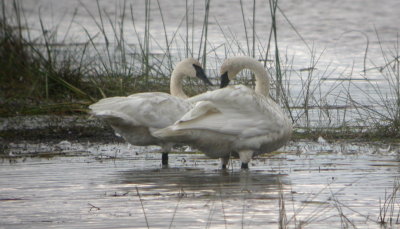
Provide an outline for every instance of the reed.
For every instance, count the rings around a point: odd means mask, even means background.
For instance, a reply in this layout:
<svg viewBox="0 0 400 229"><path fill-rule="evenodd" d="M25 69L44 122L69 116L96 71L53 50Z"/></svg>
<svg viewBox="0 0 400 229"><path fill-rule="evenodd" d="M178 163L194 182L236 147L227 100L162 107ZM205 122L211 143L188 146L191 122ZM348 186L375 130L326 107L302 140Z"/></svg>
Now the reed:
<svg viewBox="0 0 400 229"><path fill-rule="evenodd" d="M205 0L205 9L204 18L203 22L201 35L200 44L198 55L198 59L200 59L200 55L201 56L203 67L206 68L207 58L207 44L209 19L210 3L211 0ZM203 38L204 40L204 45L203 42ZM202 50L202 46L204 46L203 48ZM202 52L202 57L201 55Z"/></svg>
<svg viewBox="0 0 400 229"><path fill-rule="evenodd" d="M86 52L86 48L77 56L71 56L67 54L58 52L55 40L57 36L57 28L52 31L48 30L39 16L41 34L36 39L31 38L30 32L26 25L27 24L22 6L19 1L13 1L11 10L6 11L7 4L3 0L1 5L4 16L0 21L1 31L0 37L1 41L0 53L1 57L1 71L0 73L2 81L2 96L6 105L10 103L16 103L23 107L26 100L31 100L38 102L45 100L66 100L70 95L74 95L78 98L92 99L89 95L79 88L83 83L81 70L85 67L83 61Z"/></svg>
<svg viewBox="0 0 400 229"><path fill-rule="evenodd" d="M279 201L278 207L279 205L279 212L278 217L279 215L278 221L279 229L284 229L288 228L288 224L287 219L285 202L283 189L283 185L281 181L279 180L278 184L279 194L278 203Z"/></svg>
<svg viewBox="0 0 400 229"><path fill-rule="evenodd" d="M279 53L277 29L276 20L276 12L278 4L278 0L269 0L270 11L272 22L272 28L274 40L275 48L275 58L276 88L276 98L280 104L280 102L282 85L282 74L280 61L280 57Z"/></svg>
<svg viewBox="0 0 400 229"><path fill-rule="evenodd" d="M350 102L359 108L357 110L357 114L363 125L372 127L369 131L370 134L380 137L390 137L394 138L400 136L400 54L399 37L393 47L389 51L385 51L378 33L376 33L380 46L383 61L383 65L378 66L372 62L373 67L365 70L363 76L371 91L366 91L353 84L355 88L359 89L366 101L375 106L371 106L362 101L358 101L351 96L351 91L349 94ZM369 73L376 73L380 76L377 80L373 80Z"/></svg>
<svg viewBox="0 0 400 229"><path fill-rule="evenodd" d="M147 220L147 215L144 207L143 200L139 191L139 188L138 187L134 187L136 188L137 195L139 199L143 213L145 220L147 228L150 228L148 218Z"/></svg>
<svg viewBox="0 0 400 229"><path fill-rule="evenodd" d="M242 0L237 2L240 8L245 39L241 40L230 28L220 24L216 18L211 18L210 13L215 5L209 0L205 0L203 5L195 5L195 1L185 0L185 11L175 31L171 32L168 27L162 1L143 0L145 11L142 18L136 14L133 6L123 0L114 10L102 8L100 1L96 1L96 9L90 9L82 3L83 9L95 24L97 31L93 32L81 25L81 29L88 39L80 44L67 39L69 32L75 24L78 8L73 12L64 37L59 36L58 26L49 27L39 14L40 33L33 33L26 22L22 2L17 0L9 1L1 0L1 48L0 73L3 82L1 96L7 107L0 110L1 115L29 114L30 110L36 114L41 112L40 108L47 104L74 104L72 111L76 111L77 104L83 108L99 98L148 91L169 91L169 78L175 62L184 57L195 56L202 60L204 67L211 70L214 75L219 75L218 67L228 57L238 55L248 55L261 60L272 76L272 97L283 106L296 126L311 130L326 128L334 128L349 131L352 126L360 127L374 126L386 136L398 136L400 123L400 85L398 40L393 51L388 54L382 46L382 55L385 61L384 65L368 69L367 65L368 43L366 47L363 65L366 81L369 72L378 71L389 85L389 93L380 85L368 80L378 98L365 91L365 97L374 104L381 104L383 109L377 110L356 99L352 93L353 82L340 80L326 84L326 80L333 74L340 75L345 74L335 72L335 67L330 65L320 68L320 60L324 53L319 51L305 41L300 32L280 8L277 0L268 0L266 8L271 22L268 39L259 36L256 22L260 15L256 5L257 1L253 0L250 9L246 8ZM303 42L309 53L309 65L296 69L293 64L296 57L283 52L279 44L278 20L283 19ZM225 41L217 46L209 39L209 27L214 22ZM190 79L186 81L189 96L207 90L199 81ZM234 83L239 83L254 86L254 79L251 73L244 71ZM152 34L155 17L161 25L162 40L157 40L156 35ZM128 42L128 35L136 38L136 46ZM293 85L293 81L300 82L299 90ZM164 54L155 54L153 48L161 50ZM355 116L359 117L354 124L350 120ZM340 89L348 92L335 94ZM200 11L202 19L196 21ZM42 113L48 113L50 109L43 109Z"/></svg>
<svg viewBox="0 0 400 229"><path fill-rule="evenodd" d="M392 191L389 193L385 191L385 192L383 200L380 199L380 207L378 219L378 223L382 225L387 225L391 226L392 225L399 224L400 222L400 211L397 198L399 190L400 190L400 184L398 180L395 180L393 186Z"/></svg>

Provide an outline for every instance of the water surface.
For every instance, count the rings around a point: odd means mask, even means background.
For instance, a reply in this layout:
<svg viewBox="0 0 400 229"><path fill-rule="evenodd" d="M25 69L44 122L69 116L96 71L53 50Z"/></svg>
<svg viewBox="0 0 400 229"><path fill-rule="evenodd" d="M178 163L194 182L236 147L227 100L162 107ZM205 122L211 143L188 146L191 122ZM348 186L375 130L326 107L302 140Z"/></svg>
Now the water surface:
<svg viewBox="0 0 400 229"><path fill-rule="evenodd" d="M260 157L253 160L250 171L241 171L239 161L233 160L227 171L221 171L217 160L207 158L201 154L193 154L188 148L177 154L170 154L170 167L163 169L157 148L149 147L134 147L121 143L110 144L62 141L58 143L41 143L17 142L8 144L0 165L0 227L9 228L41 228L45 227L60 228L209 228L258 228L262 226L270 228L278 228L280 202L284 204L287 223L290 227L301 224L309 228L338 228L345 223L351 228L353 224L358 228L377 228L380 211L383 202L398 184L399 162L398 145L377 145L370 143L342 142L327 143L309 142L293 142L281 149L283 153ZM397 203L391 215L395 218L399 210Z"/></svg>

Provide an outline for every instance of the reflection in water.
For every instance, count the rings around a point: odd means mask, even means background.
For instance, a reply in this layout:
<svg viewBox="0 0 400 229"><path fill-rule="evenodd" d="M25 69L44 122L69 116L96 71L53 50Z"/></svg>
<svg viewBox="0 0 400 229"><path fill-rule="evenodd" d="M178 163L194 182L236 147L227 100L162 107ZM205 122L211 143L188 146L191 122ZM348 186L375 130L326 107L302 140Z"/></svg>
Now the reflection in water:
<svg viewBox="0 0 400 229"><path fill-rule="evenodd" d="M376 228L379 215L385 199L398 187L398 173L400 166L398 154L399 146L378 146L362 143L333 143L293 142L285 148L286 153L255 159L249 171L240 171L240 163L232 162L232 169L226 171L216 170L218 163L197 154L172 154L170 168L161 168L159 159L160 154L152 152L141 153L138 148L124 148L124 145L71 143L70 147L53 157L29 157L25 160L18 159L18 163L1 162L0 170L0 227L11 228L149 228L278 228L281 215L280 210L284 204L287 224L291 228L330 228L341 228L344 221L359 228ZM10 145L10 159L18 155L18 145ZM394 213L399 211L397 203L393 202ZM33 146L33 152L43 148ZM117 155L114 148L122 150ZM25 150L19 154L25 154Z"/></svg>
<svg viewBox="0 0 400 229"><path fill-rule="evenodd" d="M162 169L140 170L132 170L119 173L120 179L111 182L122 184L129 184L129 188L140 186L144 190L150 190L153 192L161 190L170 191L175 191L180 190L193 193L201 196L205 194L216 193L225 197L231 197L244 194L242 192L257 193L263 195L269 195L276 194L281 186L288 183L285 175L270 174L263 171L237 171L209 170L186 168L160 168Z"/></svg>

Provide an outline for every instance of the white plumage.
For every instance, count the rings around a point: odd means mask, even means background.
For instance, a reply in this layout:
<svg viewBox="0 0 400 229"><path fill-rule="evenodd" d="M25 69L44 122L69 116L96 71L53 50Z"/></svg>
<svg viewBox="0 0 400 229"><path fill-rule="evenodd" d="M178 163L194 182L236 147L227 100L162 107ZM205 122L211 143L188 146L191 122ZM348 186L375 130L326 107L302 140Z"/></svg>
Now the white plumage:
<svg viewBox="0 0 400 229"><path fill-rule="evenodd" d="M158 145L162 147L163 157L163 164L168 164L168 153L171 150L173 143L163 140L158 139L151 134L152 131L166 127L172 124L189 111L192 106L187 100L187 97L182 88L182 79L187 76L192 77L198 77L207 83L211 84L208 80L199 62L192 58L188 58L177 64L171 76L171 80L170 84L171 94L159 92L138 93L125 97L113 97L102 99L96 103L89 106L93 115L107 121L115 131L120 135L128 142L134 145L142 146L153 145Z"/></svg>
<svg viewBox="0 0 400 229"><path fill-rule="evenodd" d="M90 106L92 112L96 117L101 118L108 122L116 132L124 138L128 142L135 145L145 146L148 145L158 145L163 142L151 136L150 132L155 129L161 129L173 123L190 109L190 104L184 99L172 96L166 93L156 92L150 92L148 93L140 93L125 97L117 97L105 98Z"/></svg>
<svg viewBox="0 0 400 229"><path fill-rule="evenodd" d="M270 97L268 93L269 89L269 77L263 66L257 61L248 57L234 57L225 61L221 68L222 80L221 88L232 79L243 69L249 69L254 71L256 79L256 86L254 90L243 85L231 86L202 94L188 99L189 103L196 103L196 105L176 122L172 125L163 129L155 131L154 135L165 140L175 141L188 144L200 150L210 157L215 158L223 158L223 167L227 162L231 153L234 152L238 154L242 162L242 168L247 168L248 163L254 155L271 152L279 148L285 144L291 136L292 128L292 124L279 106Z"/></svg>

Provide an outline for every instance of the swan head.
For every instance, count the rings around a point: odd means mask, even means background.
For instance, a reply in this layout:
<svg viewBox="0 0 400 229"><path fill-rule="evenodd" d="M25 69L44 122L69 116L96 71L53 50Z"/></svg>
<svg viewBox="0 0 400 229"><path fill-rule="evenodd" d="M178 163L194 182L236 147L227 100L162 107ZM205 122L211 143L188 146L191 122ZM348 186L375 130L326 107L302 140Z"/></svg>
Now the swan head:
<svg viewBox="0 0 400 229"><path fill-rule="evenodd" d="M206 84L207 84L211 86L213 85L209 80L206 75L203 68L201 66L200 62L197 60L193 58L187 58L176 65L175 69L179 71L182 75L185 75L191 77L196 77L200 79Z"/></svg>
<svg viewBox="0 0 400 229"><path fill-rule="evenodd" d="M221 81L220 88L223 88L227 86L231 80L233 80L239 72L245 68L244 63L245 60L249 58L246 57L233 57L226 60L225 60L220 69L221 77Z"/></svg>
<svg viewBox="0 0 400 229"><path fill-rule="evenodd" d="M264 95L268 95L269 87L269 76L263 65L257 60L251 57L245 56L238 56L236 57L232 57L225 60L221 67L220 74L221 72L221 81L220 88L224 88L228 85L230 81L234 79L238 73L244 69L249 69L254 73L256 80L255 90L256 92Z"/></svg>

